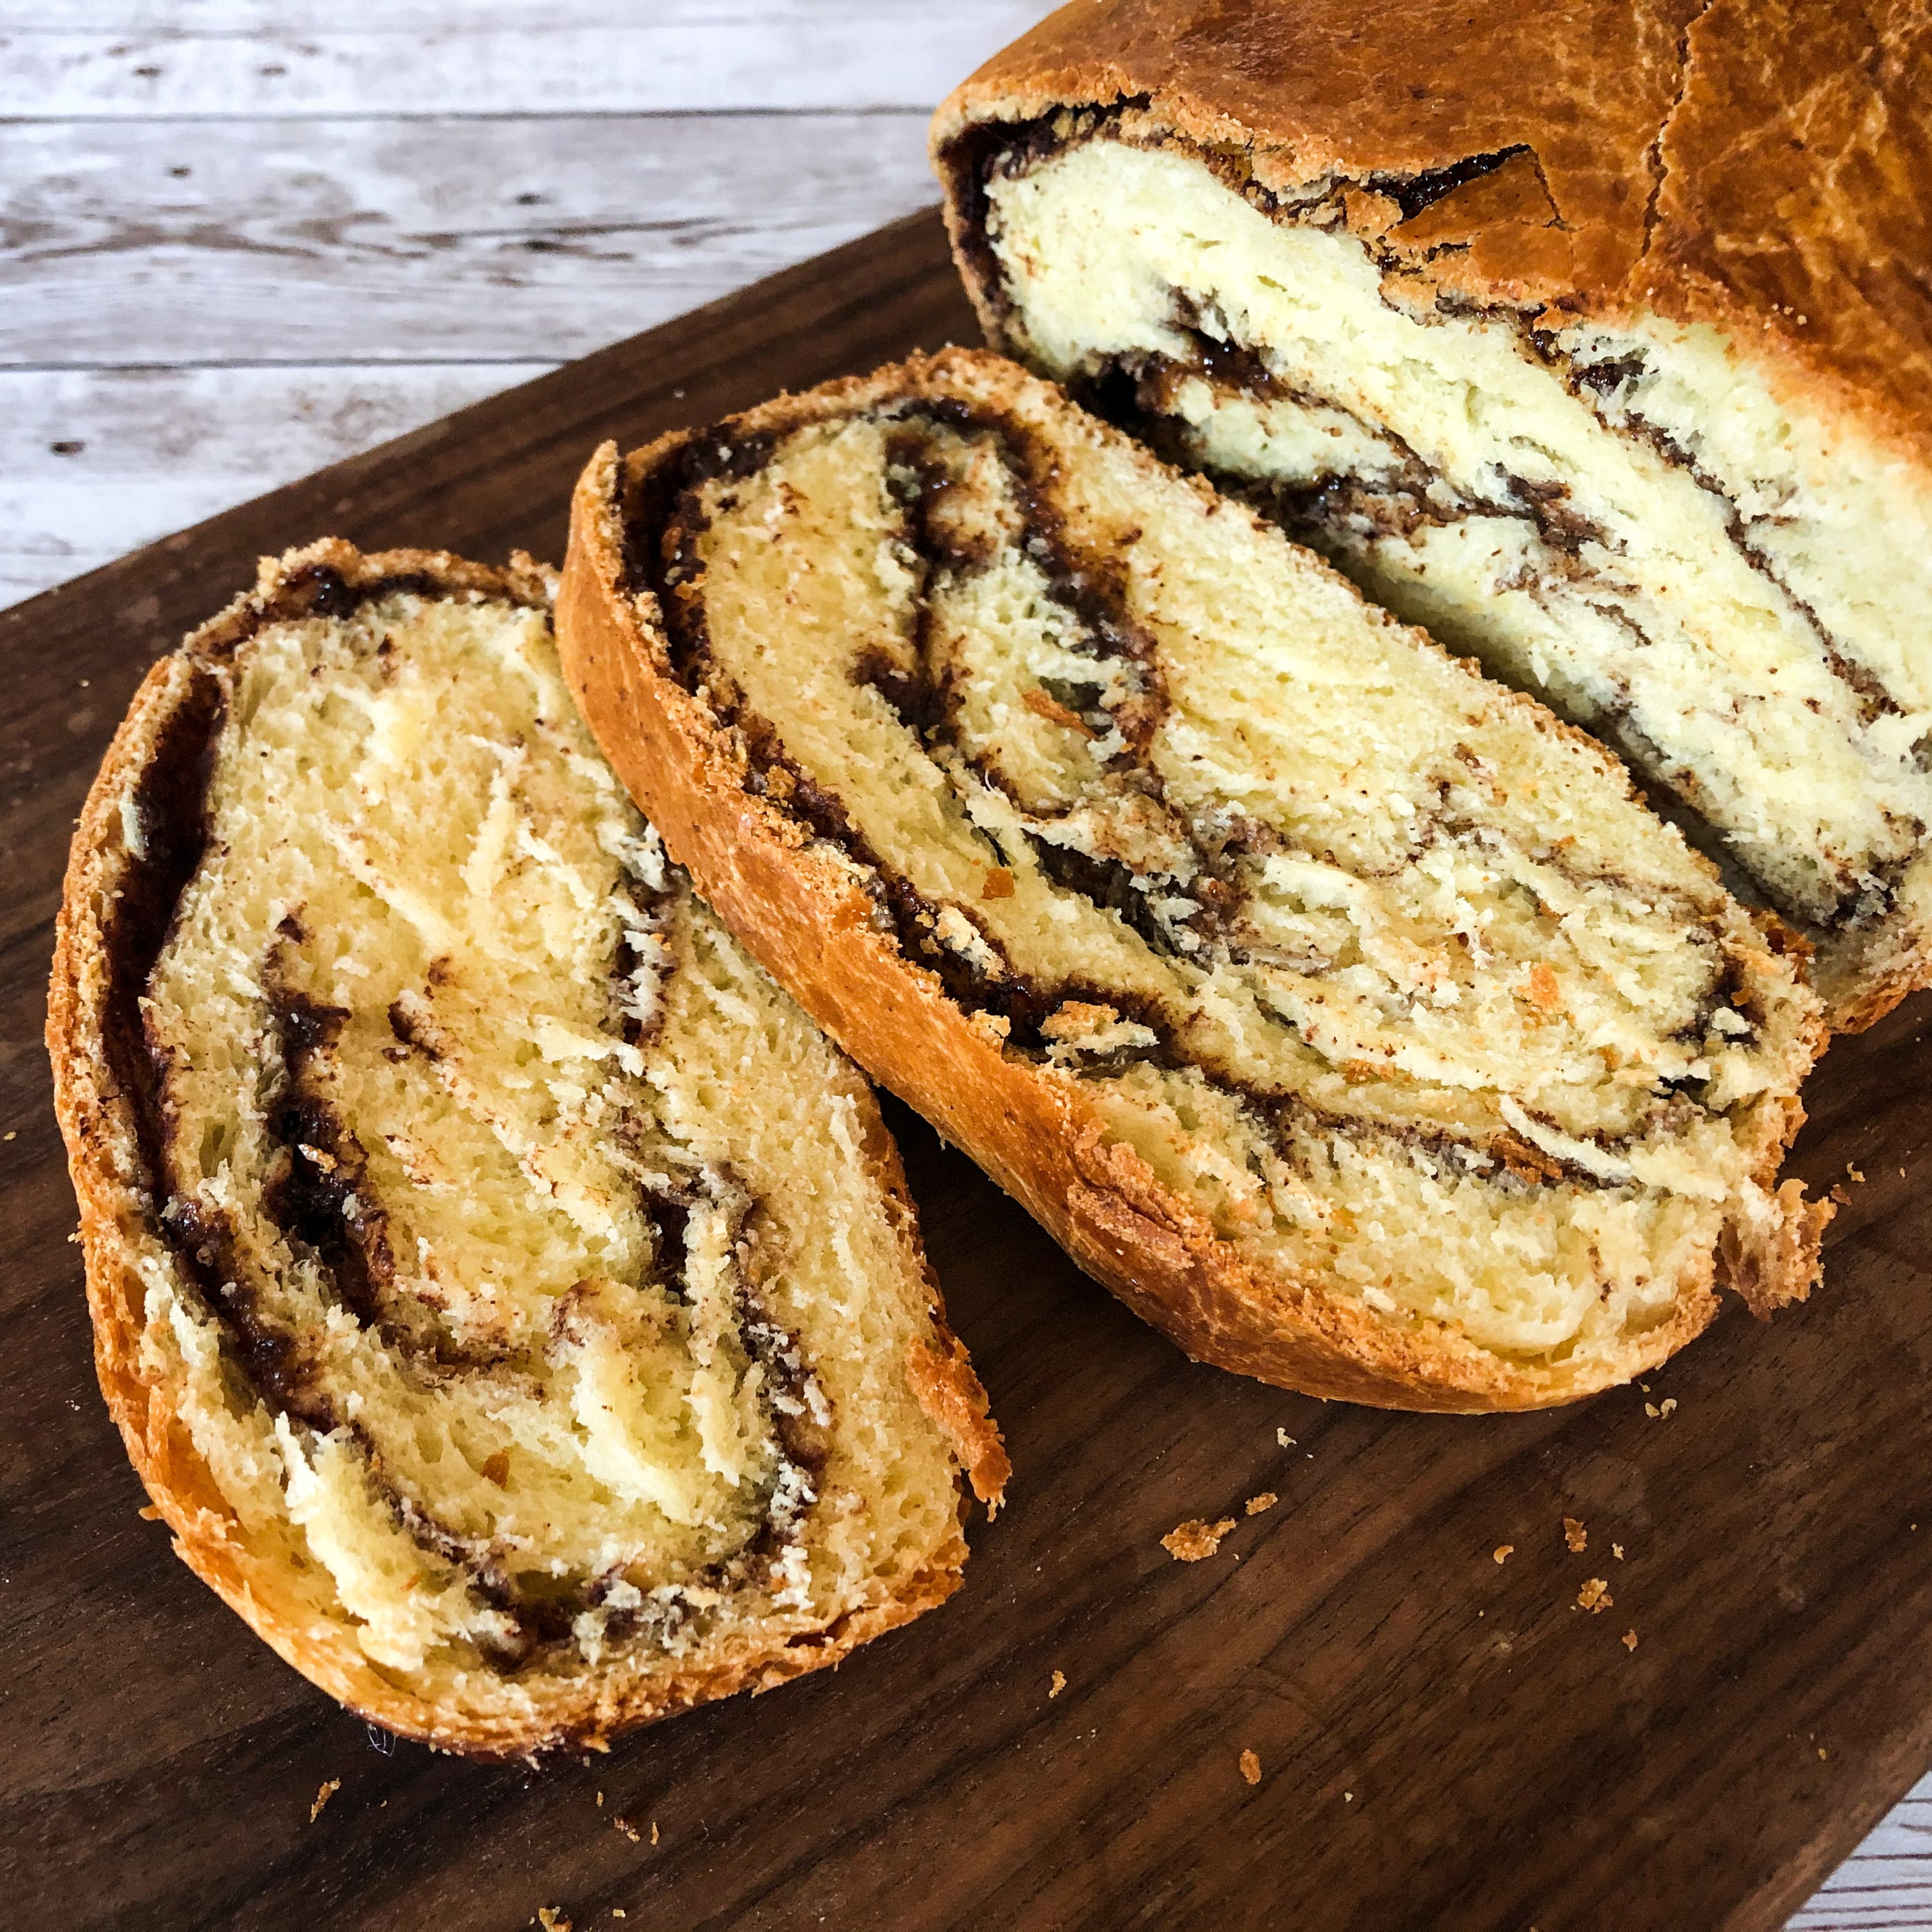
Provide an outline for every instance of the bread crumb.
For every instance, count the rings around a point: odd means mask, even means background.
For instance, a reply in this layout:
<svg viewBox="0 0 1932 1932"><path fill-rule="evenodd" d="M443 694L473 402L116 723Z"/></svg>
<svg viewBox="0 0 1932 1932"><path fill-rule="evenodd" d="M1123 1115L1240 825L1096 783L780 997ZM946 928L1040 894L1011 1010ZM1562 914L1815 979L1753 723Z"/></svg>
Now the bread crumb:
<svg viewBox="0 0 1932 1932"><path fill-rule="evenodd" d="M1200 1562L1216 1554L1223 1538L1235 1527L1234 1519L1222 1518L1212 1524L1196 1518L1184 1521L1160 1540L1174 1560L1187 1562Z"/></svg>
<svg viewBox="0 0 1932 1932"><path fill-rule="evenodd" d="M1679 1406L1678 1399L1667 1396L1661 1403L1659 1412L1661 1418L1668 1418Z"/></svg>
<svg viewBox="0 0 1932 1932"><path fill-rule="evenodd" d="M1354 1795L1352 1791L1345 1791L1343 1795L1345 1804L1352 1802Z"/></svg>
<svg viewBox="0 0 1932 1932"><path fill-rule="evenodd" d="M1628 1651L1634 1652L1638 1644L1638 1636L1634 1627L1626 1633L1620 1640Z"/></svg>
<svg viewBox="0 0 1932 1932"><path fill-rule="evenodd" d="M1644 1405L1646 1414L1654 1420L1660 1416L1659 1408L1655 1404L1647 1402Z"/></svg>
<svg viewBox="0 0 1932 1932"><path fill-rule="evenodd" d="M1613 1600L1610 1593L1606 1580L1594 1577L1586 1582L1580 1592L1576 1606L1595 1614L1613 1606Z"/></svg>
<svg viewBox="0 0 1932 1932"><path fill-rule="evenodd" d="M140 1508L137 1513L141 1520L151 1522L162 1520L162 1513L158 1505L151 1502Z"/></svg>
<svg viewBox="0 0 1932 1932"><path fill-rule="evenodd" d="M1296 1439L1288 1436L1284 1427L1278 1426L1276 1431L1276 1438L1278 1445L1284 1448L1298 1446Z"/></svg>
<svg viewBox="0 0 1932 1932"><path fill-rule="evenodd" d="M506 1486L509 1465L509 1455L507 1448L494 1453L480 1465L479 1472L485 1479L500 1488Z"/></svg>
<svg viewBox="0 0 1932 1932"><path fill-rule="evenodd" d="M982 883L980 896L982 900L997 900L1012 898L1015 893L1015 884L1012 873L1006 868L993 868L988 871Z"/></svg>
<svg viewBox="0 0 1932 1932"><path fill-rule="evenodd" d="M1258 1755L1252 1748L1243 1750L1240 1756L1239 1764L1241 1777L1250 1786L1258 1786L1262 1779L1262 1767Z"/></svg>
<svg viewBox="0 0 1932 1932"><path fill-rule="evenodd" d="M621 1814L616 1814L613 1816L612 1822L615 1829L633 1843L641 1842L641 1833L634 1823Z"/></svg>
<svg viewBox="0 0 1932 1932"><path fill-rule="evenodd" d="M1514 1546L1508 1543L1498 1545L1492 1552L1493 1560L1499 1566L1504 1564L1508 1556L1514 1552Z"/></svg>
<svg viewBox="0 0 1932 1932"><path fill-rule="evenodd" d="M1624 1554L1624 1549L1621 1544L1613 1542L1611 1547L1612 1555L1615 1560L1623 1561Z"/></svg>
<svg viewBox="0 0 1932 1932"><path fill-rule="evenodd" d="M598 1808L602 1808L605 1802L605 1794L602 1790L596 1792L596 1801Z"/></svg>
<svg viewBox="0 0 1932 1932"><path fill-rule="evenodd" d="M1251 1516L1262 1514L1274 1507L1280 1499L1275 1492L1264 1491L1248 1499L1245 1505L1245 1514Z"/></svg>
<svg viewBox="0 0 1932 1932"><path fill-rule="evenodd" d="M1053 1671L1048 1694L1049 1700L1056 1699L1066 1688L1067 1681L1064 1672L1057 1669Z"/></svg>
<svg viewBox="0 0 1932 1932"><path fill-rule="evenodd" d="M341 1787L340 1778L326 1780L321 1786L312 1804L310 1816L310 1824L314 1823L332 1796Z"/></svg>
<svg viewBox="0 0 1932 1932"><path fill-rule="evenodd" d="M561 1907L544 1906L538 1909L536 1919L546 1932L573 1932L573 1922Z"/></svg>
<svg viewBox="0 0 1932 1932"><path fill-rule="evenodd" d="M1828 1756L1826 1749L1821 1747L1818 1748L1817 1755L1821 1761L1826 1760Z"/></svg>
<svg viewBox="0 0 1932 1932"><path fill-rule="evenodd" d="M623 1918L627 1916L626 1909L614 1906L611 1909L611 1915L614 1918Z"/></svg>
<svg viewBox="0 0 1932 1932"><path fill-rule="evenodd" d="M1568 1548L1570 1552L1580 1553L1586 1550L1588 1538L1586 1526L1580 1520L1565 1516L1562 1520L1564 1533Z"/></svg>
<svg viewBox="0 0 1932 1932"><path fill-rule="evenodd" d="M16 1138L16 1130L8 1130L1 1138L10 1142Z"/></svg>
<svg viewBox="0 0 1932 1932"><path fill-rule="evenodd" d="M1846 1171L1847 1174L1853 1180L1863 1184L1866 1178L1863 1173L1854 1166L1848 1163Z"/></svg>
<svg viewBox="0 0 1932 1932"><path fill-rule="evenodd" d="M1079 716L1053 699L1047 692L1038 686L1030 687L1023 694L1022 702L1027 709L1043 718L1077 733L1092 741L1100 734Z"/></svg>
<svg viewBox="0 0 1932 1932"><path fill-rule="evenodd" d="M659 1834L658 1824L653 1820L650 1832L650 1843L655 1846L659 1841Z"/></svg>

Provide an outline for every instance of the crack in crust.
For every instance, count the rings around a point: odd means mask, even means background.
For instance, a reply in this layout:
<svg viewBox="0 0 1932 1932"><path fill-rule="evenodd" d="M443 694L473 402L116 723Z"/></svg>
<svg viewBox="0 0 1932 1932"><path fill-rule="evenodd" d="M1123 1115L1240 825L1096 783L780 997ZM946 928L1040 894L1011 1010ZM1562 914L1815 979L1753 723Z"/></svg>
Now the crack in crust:
<svg viewBox="0 0 1932 1932"><path fill-rule="evenodd" d="M1639 265L1648 259L1660 219L1660 202L1670 166L1666 147L1670 130L1689 92L1692 62L1691 37L1715 0L1698 0L1697 6L1678 34L1676 50L1677 79L1672 95L1654 136L1645 150L1645 164L1652 178L1643 214Z"/></svg>

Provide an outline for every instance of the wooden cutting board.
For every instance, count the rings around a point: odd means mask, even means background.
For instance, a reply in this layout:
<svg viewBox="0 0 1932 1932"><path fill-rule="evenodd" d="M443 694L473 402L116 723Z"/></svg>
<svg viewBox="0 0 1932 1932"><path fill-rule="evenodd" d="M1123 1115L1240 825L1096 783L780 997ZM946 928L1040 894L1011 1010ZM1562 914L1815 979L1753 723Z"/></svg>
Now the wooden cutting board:
<svg viewBox="0 0 1932 1932"><path fill-rule="evenodd" d="M974 331L928 214L230 513L0 616L0 1918L16 1925L524 1927L542 1906L590 1925L880 1928L1710 1928L1776 1927L1932 1759L1931 1212L1918 1204L1932 1126L1924 999L1828 1056L1795 1166L1816 1189L1849 1178L1821 1292L1766 1326L1736 1312L1648 1384L1549 1415L1479 1420L1389 1415L1298 1398L1189 1363L1076 1272L1019 1210L895 1105L933 1260L1008 1436L1016 1478L952 1603L820 1678L675 1720L580 1766L479 1768L374 1736L281 1664L170 1556L94 1390L73 1211L39 1042L53 916L71 824L111 730L148 663L250 580L255 555L326 532L500 557L514 544L560 555L568 486L596 441L652 435ZM1185 1517L1238 1519L1216 1558L1184 1565L1158 1540ZM1594 1614L1575 1606L1593 1577L1614 1600Z"/></svg>

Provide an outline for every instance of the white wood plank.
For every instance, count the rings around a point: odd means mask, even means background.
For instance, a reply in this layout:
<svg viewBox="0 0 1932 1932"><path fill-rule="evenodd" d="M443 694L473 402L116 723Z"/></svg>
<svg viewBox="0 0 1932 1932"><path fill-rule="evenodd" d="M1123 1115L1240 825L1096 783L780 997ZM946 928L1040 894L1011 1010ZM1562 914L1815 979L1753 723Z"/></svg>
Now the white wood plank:
<svg viewBox="0 0 1932 1932"><path fill-rule="evenodd" d="M1787 1932L1919 1932L1932 1926L1932 1775L1928 1775L1900 1802L1807 1905L1788 1922Z"/></svg>
<svg viewBox="0 0 1932 1932"><path fill-rule="evenodd" d="M0 364L148 364L214 362L566 358L647 326L934 200L920 116L825 116L752 122L730 118L13 124L0 137Z"/></svg>
<svg viewBox="0 0 1932 1932"><path fill-rule="evenodd" d="M130 549L545 371L548 362L307 370L232 368L180 370L0 372L0 608L109 561ZM210 586L210 611L241 586ZM326 532L292 530L291 544Z"/></svg>
<svg viewBox="0 0 1932 1932"><path fill-rule="evenodd" d="M934 5L930 0L823 0L823 4L630 10L617 18L578 24L453 9L411 26L364 8L365 25L334 18L234 32L179 26L130 32L77 32L71 23L10 28L0 40L0 116L290 116L892 109L929 110L956 82L1045 11L1030 0L981 0L970 6Z"/></svg>
<svg viewBox="0 0 1932 1932"><path fill-rule="evenodd" d="M818 20L860 16L909 28L940 10L932 0L7 0L0 8L0 32L80 33L113 40L143 34L175 38L258 35L310 36L322 32L410 33L455 28L533 32L588 28L616 29L647 23L708 30L721 35L746 26L805 27ZM946 11L990 21L1010 11L1040 19L1052 10L1053 0L1034 0L1030 10L1021 0L955 0Z"/></svg>

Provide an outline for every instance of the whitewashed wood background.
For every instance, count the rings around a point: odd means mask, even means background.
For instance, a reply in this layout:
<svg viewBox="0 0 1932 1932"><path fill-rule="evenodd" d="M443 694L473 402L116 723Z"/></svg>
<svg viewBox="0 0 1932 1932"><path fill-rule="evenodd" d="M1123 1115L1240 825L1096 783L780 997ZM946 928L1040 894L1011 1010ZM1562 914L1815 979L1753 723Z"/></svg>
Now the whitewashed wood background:
<svg viewBox="0 0 1932 1932"><path fill-rule="evenodd" d="M149 540L836 244L934 199L922 149L926 114L953 81L1045 10L1044 0L0 0L0 607L70 578ZM1792 1924L1795 1932L1932 1928L1932 1778L1907 1796Z"/></svg>

